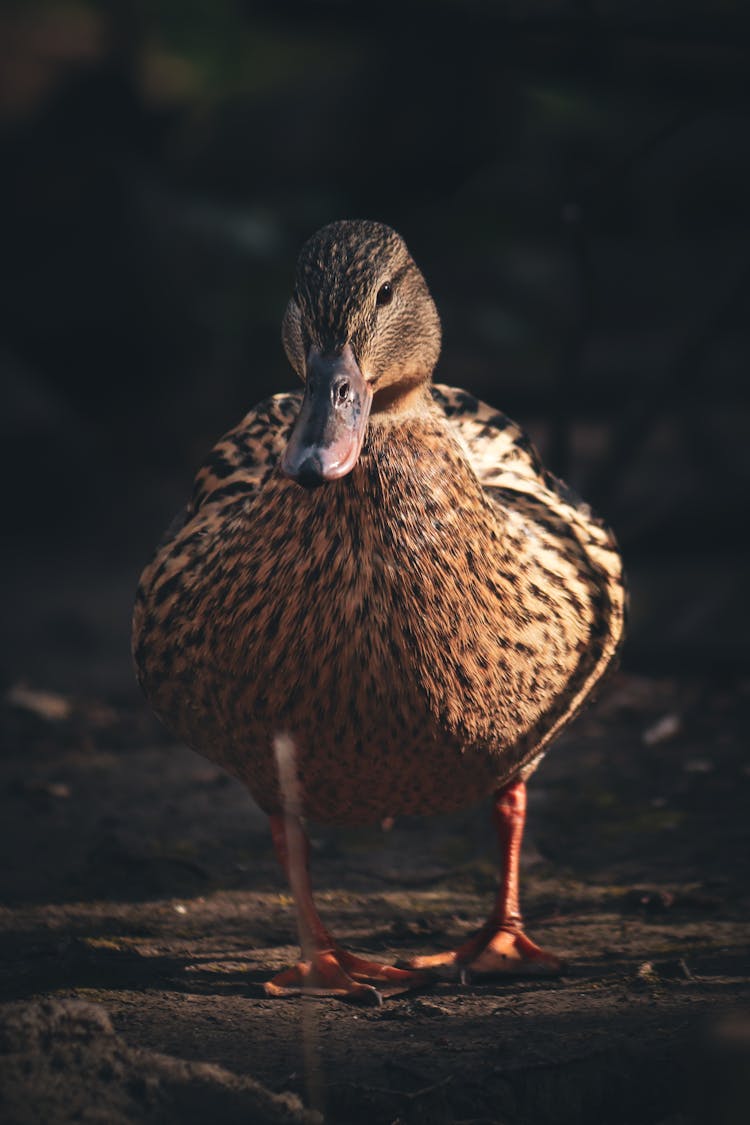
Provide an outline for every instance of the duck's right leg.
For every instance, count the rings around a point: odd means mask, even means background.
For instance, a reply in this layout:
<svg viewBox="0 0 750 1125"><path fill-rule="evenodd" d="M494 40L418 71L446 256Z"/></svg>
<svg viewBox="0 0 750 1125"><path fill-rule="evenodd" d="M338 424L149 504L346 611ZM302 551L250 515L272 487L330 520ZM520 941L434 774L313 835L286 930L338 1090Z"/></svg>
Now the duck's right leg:
<svg viewBox="0 0 750 1125"><path fill-rule="evenodd" d="M296 907L302 958L300 962L278 974L264 985L266 993L271 996L295 995L306 992L349 999L372 1004L381 1004L384 992L391 994L429 983L430 974L377 963L357 956L342 948L331 936L321 921L313 900L309 869L309 843L299 818L292 816L277 815L270 818L272 836L279 861L287 876Z"/></svg>

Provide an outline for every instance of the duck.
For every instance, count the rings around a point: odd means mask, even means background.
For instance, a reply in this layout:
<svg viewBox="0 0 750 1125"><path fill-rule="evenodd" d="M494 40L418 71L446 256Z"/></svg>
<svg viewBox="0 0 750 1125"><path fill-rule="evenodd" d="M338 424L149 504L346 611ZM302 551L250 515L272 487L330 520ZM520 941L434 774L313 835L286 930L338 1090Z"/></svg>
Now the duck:
<svg viewBox="0 0 750 1125"><path fill-rule="evenodd" d="M617 658L624 633L625 589L621 557L613 533L571 489L545 469L536 450L519 425L464 390L432 382L441 347L441 322L431 293L403 238L387 225L366 219L327 224L305 243L297 261L293 291L282 318L282 347L303 388L268 397L219 440L196 476L191 498L140 577L133 616L133 655L140 686L155 713L180 739L239 779L268 817L277 855L290 883L300 937L300 959L264 984L270 997L311 992L369 1003L434 980L561 972L563 961L527 936L520 907L519 863L525 820L527 783L553 740L574 719ZM446 814L489 799L500 852L499 889L487 920L477 933L449 950L424 954L392 966L355 954L330 934L316 908L311 884L307 822L362 826L396 817Z"/></svg>

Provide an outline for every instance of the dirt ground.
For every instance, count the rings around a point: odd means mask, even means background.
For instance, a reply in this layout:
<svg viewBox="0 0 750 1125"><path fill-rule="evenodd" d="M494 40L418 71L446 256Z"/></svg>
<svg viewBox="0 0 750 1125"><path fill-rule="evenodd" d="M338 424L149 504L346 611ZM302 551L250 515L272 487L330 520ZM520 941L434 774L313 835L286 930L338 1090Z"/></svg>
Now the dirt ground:
<svg viewBox="0 0 750 1125"><path fill-rule="evenodd" d="M295 924L289 896L274 862L265 820L240 786L192 752L172 744L143 710L12 687L3 707L5 752L0 765L2 836L0 1115L5 1122L245 1122L418 1123L627 1123L745 1122L750 1098L749 768L746 755L750 681L650 680L621 673L550 753L531 784L523 892L529 933L569 960L562 978L437 985L366 1008L329 1000L265 998L261 982L296 957ZM439 949L473 930L486 916L495 883L494 849L485 809L447 819L398 823L391 831L338 832L313 826L314 877L322 913L336 935L349 946L388 959Z"/></svg>

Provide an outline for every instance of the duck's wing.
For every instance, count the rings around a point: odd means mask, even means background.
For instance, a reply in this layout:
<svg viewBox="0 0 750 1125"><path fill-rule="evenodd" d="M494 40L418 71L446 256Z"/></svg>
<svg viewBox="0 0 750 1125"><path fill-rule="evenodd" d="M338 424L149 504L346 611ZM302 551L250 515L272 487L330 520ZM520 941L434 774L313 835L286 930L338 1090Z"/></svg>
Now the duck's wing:
<svg viewBox="0 0 750 1125"><path fill-rule="evenodd" d="M471 466L490 497L502 504L505 492L516 507L520 504L534 514L540 507L546 509L546 517L557 516L567 525L575 527L585 542L595 553L596 560L614 581L621 581L623 570L614 534L572 488L545 468L535 447L521 427L507 416L463 390L445 385L433 385L432 397L442 409L466 451Z"/></svg>
<svg viewBox="0 0 750 1125"><path fill-rule="evenodd" d="M458 388L436 385L432 391L436 404L442 409L489 499L502 510L504 521L520 533L519 541L528 543L543 573L563 583L573 605L589 603L592 616L585 653L569 685L566 706L550 712L547 729L535 749L540 752L555 734L577 713L597 683L617 657L624 634L626 595L621 556L613 533L567 485L545 469L537 451L523 429L505 415Z"/></svg>
<svg viewBox="0 0 750 1125"><path fill-rule="evenodd" d="M159 579L169 564L170 552L183 531L198 513L213 505L229 505L255 493L271 475L283 451L300 408L302 392L288 392L274 395L263 401L243 418L241 422L221 438L197 473L189 502L172 520L158 542L154 557L142 574L138 590L137 605L141 602L150 584Z"/></svg>
<svg viewBox="0 0 750 1125"><path fill-rule="evenodd" d="M287 443L290 432L300 408L302 392L287 392L269 397L247 414L239 424L222 437L196 475L192 496L187 509L186 522L200 509L207 504L248 495L258 490L272 473Z"/></svg>

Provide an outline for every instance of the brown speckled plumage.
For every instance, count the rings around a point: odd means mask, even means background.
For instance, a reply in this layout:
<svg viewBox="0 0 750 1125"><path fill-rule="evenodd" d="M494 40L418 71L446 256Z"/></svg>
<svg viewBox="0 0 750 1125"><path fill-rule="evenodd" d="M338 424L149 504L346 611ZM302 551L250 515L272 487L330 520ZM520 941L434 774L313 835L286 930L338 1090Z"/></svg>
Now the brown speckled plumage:
<svg viewBox="0 0 750 1125"><path fill-rule="evenodd" d="M306 814L323 821L359 823L401 813L437 813L466 805L534 769L551 738L574 716L613 660L622 634L624 597L619 556L610 533L566 487L546 473L526 436L509 419L460 390L437 385L395 409L373 407L361 455L350 475L310 492L282 476L277 465L301 405L300 393L279 394L261 404L219 443L198 475L183 525L170 534L141 578L134 619L134 652L140 682L155 711L183 740L242 779L269 814L280 810L272 743L279 731L293 737ZM308 242L298 265L296 293L285 318L285 346L300 374L309 345L332 349L350 340L372 384L387 388L403 370L409 388L425 381L436 359L440 330L429 322L419 350L419 299L433 307L423 280L399 238L377 224L364 224L359 242L339 223ZM381 333L369 292L386 277L413 286L409 307ZM371 266L378 252L389 268Z"/></svg>

